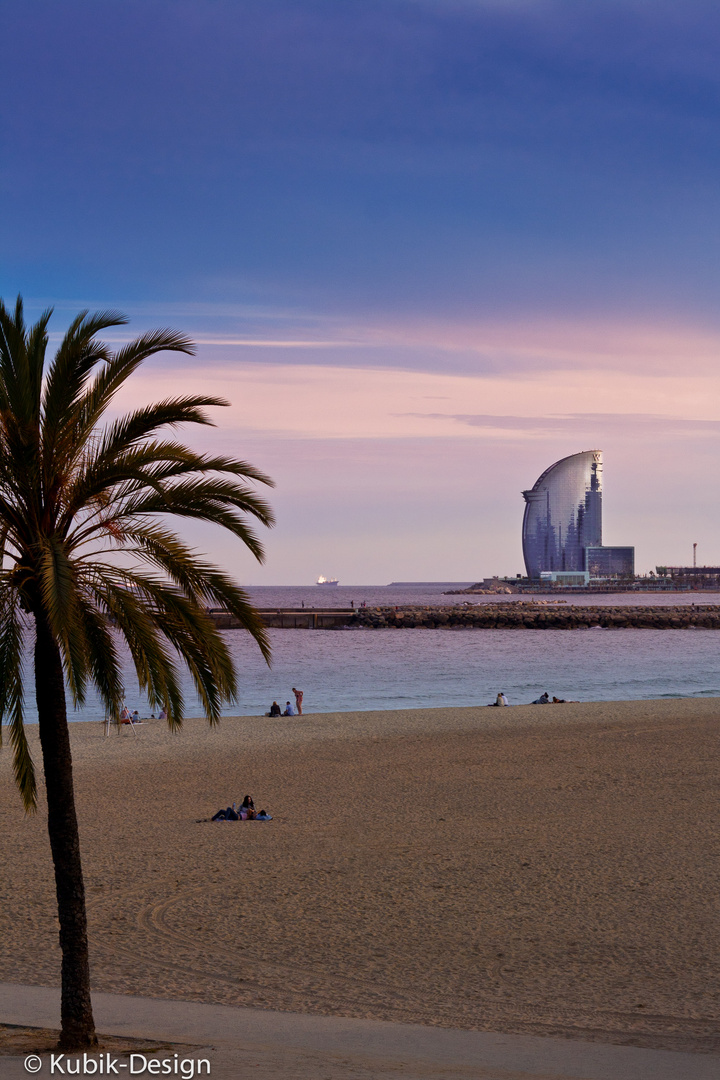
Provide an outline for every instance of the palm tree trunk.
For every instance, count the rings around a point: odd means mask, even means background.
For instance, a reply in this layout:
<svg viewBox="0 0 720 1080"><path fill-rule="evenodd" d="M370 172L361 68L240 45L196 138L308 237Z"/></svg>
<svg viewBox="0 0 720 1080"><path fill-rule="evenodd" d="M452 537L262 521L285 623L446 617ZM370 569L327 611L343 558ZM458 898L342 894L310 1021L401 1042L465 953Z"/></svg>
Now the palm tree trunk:
<svg viewBox="0 0 720 1080"><path fill-rule="evenodd" d="M62 954L61 993L61 1033L59 1045L60 1049L73 1049L97 1044L91 1003L86 911L78 828L74 798L72 764L66 708L65 689L60 653L46 620L41 613L36 613L35 673L36 695L48 808L48 829L55 874L59 924L59 937Z"/></svg>

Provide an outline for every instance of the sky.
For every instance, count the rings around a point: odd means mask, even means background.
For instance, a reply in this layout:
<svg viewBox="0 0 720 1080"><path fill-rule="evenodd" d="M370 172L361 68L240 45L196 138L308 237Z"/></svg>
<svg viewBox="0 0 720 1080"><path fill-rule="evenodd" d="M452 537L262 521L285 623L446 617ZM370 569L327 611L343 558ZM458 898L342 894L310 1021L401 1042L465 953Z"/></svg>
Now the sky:
<svg viewBox="0 0 720 1080"><path fill-rule="evenodd" d="M0 73L0 297L24 296L30 318L53 304L53 344L78 309L116 307L129 315L131 335L154 326L174 326L198 342L195 357L160 356L135 377L117 408L173 393L213 390L232 404L217 413L217 427L186 432L195 445L233 452L273 475L276 527L266 537L267 561L263 567L223 534L195 529L190 538L247 584L310 584L321 573L350 584L413 580L470 580L522 571L522 493L552 461L584 449L604 450L604 543L635 545L637 569L689 562L696 541L699 564L720 564L720 306L720 10L715 3L654 0L118 0L3 0L4 55Z"/></svg>

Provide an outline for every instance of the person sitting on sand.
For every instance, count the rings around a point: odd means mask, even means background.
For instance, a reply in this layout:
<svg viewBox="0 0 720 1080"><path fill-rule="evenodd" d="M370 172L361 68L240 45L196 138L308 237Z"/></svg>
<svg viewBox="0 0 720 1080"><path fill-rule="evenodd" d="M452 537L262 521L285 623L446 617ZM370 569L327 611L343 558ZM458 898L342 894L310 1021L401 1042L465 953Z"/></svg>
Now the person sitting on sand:
<svg viewBox="0 0 720 1080"><path fill-rule="evenodd" d="M275 701L273 701L268 714L266 714L270 717L277 717L281 716L281 710L279 704Z"/></svg>
<svg viewBox="0 0 720 1080"><path fill-rule="evenodd" d="M540 697L532 702L534 704L545 704L550 703L550 698L548 693L544 692Z"/></svg>
<svg viewBox="0 0 720 1080"><path fill-rule="evenodd" d="M250 795L246 795L242 803L239 811L241 820L251 820L255 819L257 815L255 810L254 803Z"/></svg>
<svg viewBox="0 0 720 1080"><path fill-rule="evenodd" d="M488 704L492 707L496 707L507 706L509 703L504 693L505 692L499 692L495 701Z"/></svg>
<svg viewBox="0 0 720 1080"><path fill-rule="evenodd" d="M167 719L168 714L165 708L162 708L159 714L159 720L163 720Z"/></svg>
<svg viewBox="0 0 720 1080"><path fill-rule="evenodd" d="M290 702L287 700L285 710L282 715L285 716L294 716L295 712Z"/></svg>

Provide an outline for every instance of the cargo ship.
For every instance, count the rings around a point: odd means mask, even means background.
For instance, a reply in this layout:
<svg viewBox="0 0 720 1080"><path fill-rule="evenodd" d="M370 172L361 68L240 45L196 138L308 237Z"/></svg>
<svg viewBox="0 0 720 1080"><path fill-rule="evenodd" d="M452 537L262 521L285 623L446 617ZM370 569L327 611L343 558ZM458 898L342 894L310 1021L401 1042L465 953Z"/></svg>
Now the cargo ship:
<svg viewBox="0 0 720 1080"><path fill-rule="evenodd" d="M339 582L338 579L332 578L327 578L322 575L317 579L316 585L320 586L329 587L333 587L338 586Z"/></svg>

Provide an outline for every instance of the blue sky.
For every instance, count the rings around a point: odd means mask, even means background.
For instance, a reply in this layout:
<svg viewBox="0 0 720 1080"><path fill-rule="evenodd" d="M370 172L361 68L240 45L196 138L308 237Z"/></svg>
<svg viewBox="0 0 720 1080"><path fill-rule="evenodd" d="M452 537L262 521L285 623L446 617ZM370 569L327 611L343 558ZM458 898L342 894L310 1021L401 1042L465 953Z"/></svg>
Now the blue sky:
<svg viewBox="0 0 720 1080"><path fill-rule="evenodd" d="M467 578L520 570L520 494L552 460L592 445L606 450L606 542L636 543L640 568L686 560L696 540L701 561L720 563L717 499L707 497L718 463L719 320L720 13L710 3L375 0L235 0L6 2L0 131L0 295L24 294L32 313L52 301L57 332L79 307L119 306L132 317L132 329L171 324L199 339L193 361L161 360L137 384L136 393L165 392L168 377L189 390L212 378L233 402L214 437L275 474L278 519L263 570L206 535L197 538L247 581L302 582L332 571L348 582L419 578Z"/></svg>

